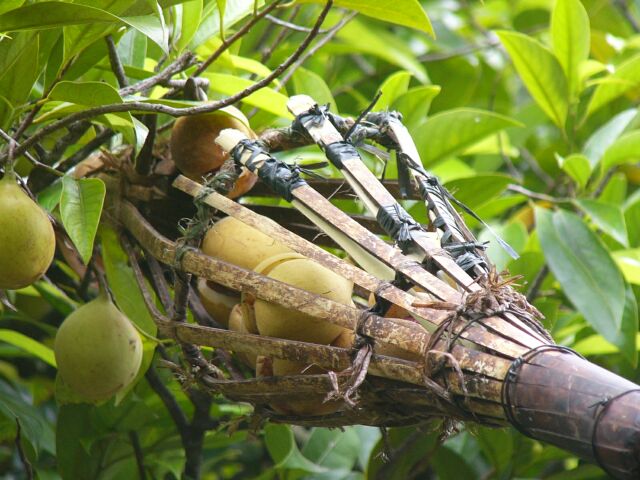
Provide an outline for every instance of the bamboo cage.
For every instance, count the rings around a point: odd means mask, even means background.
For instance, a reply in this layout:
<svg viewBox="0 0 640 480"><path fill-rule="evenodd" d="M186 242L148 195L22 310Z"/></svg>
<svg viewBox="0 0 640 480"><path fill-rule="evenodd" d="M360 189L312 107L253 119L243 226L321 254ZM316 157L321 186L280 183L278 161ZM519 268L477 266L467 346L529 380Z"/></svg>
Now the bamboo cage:
<svg viewBox="0 0 640 480"><path fill-rule="evenodd" d="M133 237L146 254L179 271L355 332L351 349L234 331L155 315L160 334L181 344L192 376L212 395L222 394L230 400L254 404L257 414L274 422L331 427L359 424L385 427L409 425L440 418L498 427L511 424L525 435L557 446L597 463L614 478L640 478L640 387L591 363L569 349L555 344L541 324L539 312L493 270L481 244L477 242L452 204L456 201L422 166L418 152L400 117L390 112L368 113L356 121L339 117L304 95L291 98L289 108L296 119L290 128L267 131L254 141L237 131L223 131L217 141L230 155L228 174L245 167L261 179L250 195L280 197L290 202L290 206L268 206L230 200L215 182L199 183L179 175L166 193L147 203L138 186L114 182L108 212L114 222ZM171 223L169 209L180 210L187 197L199 210L235 218L352 282L361 295L375 297L374 307L347 306L201 252L196 245L160 233ZM345 180L302 179L303 168L280 161L272 154L316 143ZM237 378L214 366L199 349L206 346L239 354L256 355L263 370L254 378ZM366 166L357 148L374 144L396 153L400 182L380 182ZM276 358L313 365L322 373L279 376L269 375L269 365ZM291 415L276 406L298 401L336 404L332 413L313 415ZM423 201L430 225L420 225L398 204L398 196ZM350 215L340 210L329 199L356 195L369 215ZM404 319L384 317L392 305L409 313ZM391 345L404 355L380 355L379 344ZM331 253L336 246L353 260L349 262ZM417 295L410 287L417 287L428 295ZM153 313L153 301L146 300Z"/></svg>

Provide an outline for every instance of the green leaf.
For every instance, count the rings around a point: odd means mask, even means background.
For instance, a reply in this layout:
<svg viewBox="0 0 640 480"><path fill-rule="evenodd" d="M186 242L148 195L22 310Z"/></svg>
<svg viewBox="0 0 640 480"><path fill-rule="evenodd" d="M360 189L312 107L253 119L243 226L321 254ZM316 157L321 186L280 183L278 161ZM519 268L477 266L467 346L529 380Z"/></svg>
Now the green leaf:
<svg viewBox="0 0 640 480"><path fill-rule="evenodd" d="M10 432L7 434L11 437L15 437L16 419L20 421L21 432L23 436L31 445L36 454L42 449L46 450L55 455L54 437L51 425L47 421L43 414L43 412L30 403L32 401L25 401L25 395L11 387L8 383L0 380L0 418L4 417L10 421Z"/></svg>
<svg viewBox="0 0 640 480"><path fill-rule="evenodd" d="M425 165L431 164L456 154L484 138L505 128L522 125L518 122L512 119L492 112L474 109L463 108L450 110L432 116L422 125L415 129L413 134L418 150Z"/></svg>
<svg viewBox="0 0 640 480"><path fill-rule="evenodd" d="M89 106L98 106L110 104L122 103L122 99L116 89L109 85L103 82L85 81L86 82L76 81L61 81L55 85L48 97L50 100L54 100Z"/></svg>
<svg viewBox="0 0 640 480"><path fill-rule="evenodd" d="M66 230L81 256L84 263L87 264L93 254L93 245L99 222L106 192L106 188L102 180L94 178L81 179L77 180L66 175L63 179L63 187L60 205L61 217Z"/></svg>
<svg viewBox="0 0 640 480"><path fill-rule="evenodd" d="M591 135L586 142L583 150L585 156L589 159L592 170L597 165L605 151L629 128L633 121L637 116L637 109L634 108L623 111L615 116Z"/></svg>
<svg viewBox="0 0 640 480"><path fill-rule="evenodd" d="M497 32L497 34L510 56L519 75L533 98L540 107L560 129L564 129L568 108L568 89L566 77L559 62L547 48L532 38L520 33L504 31Z"/></svg>
<svg viewBox="0 0 640 480"><path fill-rule="evenodd" d="M47 1L24 6L0 15L0 32L4 32L35 29L56 28L66 25L71 25L101 23L111 23L120 21L117 17L103 10L85 5L56 1Z"/></svg>
<svg viewBox="0 0 640 480"><path fill-rule="evenodd" d="M312 96L320 105L330 104L332 111L337 111L337 105L329 87L321 76L309 70L300 67L293 76L294 91L298 94L304 94Z"/></svg>
<svg viewBox="0 0 640 480"><path fill-rule="evenodd" d="M182 21L180 29L180 37L176 45L177 50L180 51L184 50L189 44L189 43L198 30L198 27L202 18L202 0L194 0L190 2L184 2L182 5Z"/></svg>
<svg viewBox="0 0 640 480"><path fill-rule="evenodd" d="M355 10L365 15L380 20L416 29L436 37L429 19L426 13L418 0L395 0L392 5L388 0L334 0L334 6ZM298 0L298 3L319 3L324 4L324 0Z"/></svg>
<svg viewBox="0 0 640 480"><path fill-rule="evenodd" d="M344 431L331 430L324 428L314 428L302 450L304 456L316 464L334 470L339 469L351 471L357 461L360 447L360 439L353 427L345 427Z"/></svg>
<svg viewBox="0 0 640 480"><path fill-rule="evenodd" d="M581 90L580 79L580 64L588 59L590 47L590 28L588 15L580 0L557 0L552 14L551 23L552 44L555 55L561 64L567 79L572 99L576 101Z"/></svg>
<svg viewBox="0 0 640 480"><path fill-rule="evenodd" d="M562 287L565 294L595 330L617 346L621 346L618 333L621 327L625 302L625 289L624 280L620 271L609 253L598 238L577 215L564 210L553 213L543 209L535 208L537 231L542 249L550 269Z"/></svg>
<svg viewBox="0 0 640 480"><path fill-rule="evenodd" d="M475 208L483 204L502 193L509 184L513 182L512 178L506 175L498 174L477 174L471 177L460 178L447 182L443 185L454 195L454 197L471 208Z"/></svg>
<svg viewBox="0 0 640 480"><path fill-rule="evenodd" d="M611 144L602 157L602 168L605 172L611 167L625 163L637 162L640 158L640 130L636 130L620 137Z"/></svg>
<svg viewBox="0 0 640 480"><path fill-rule="evenodd" d="M393 109L398 110L403 116L403 122L407 127L411 131L426 120L428 113L430 109L432 100L440 93L442 87L434 85L425 85L412 88L405 93L399 96L395 101L393 105Z"/></svg>
<svg viewBox="0 0 640 480"><path fill-rule="evenodd" d="M382 94L375 106L375 110L385 110L389 108L393 102L403 94L407 92L411 78L411 73L406 71L399 71L386 78L378 90L383 93Z"/></svg>
<svg viewBox="0 0 640 480"><path fill-rule="evenodd" d="M19 332L7 329L0 329L0 342L5 342L15 346L42 360L46 363L56 368L56 363L53 351L52 349L33 339Z"/></svg>
<svg viewBox="0 0 640 480"><path fill-rule="evenodd" d="M296 444L293 433L288 425L276 424L268 424L265 428L265 441L267 449L278 469L290 469L299 470L309 473L319 473L326 472L327 469L315 464L303 456Z"/></svg>
<svg viewBox="0 0 640 480"><path fill-rule="evenodd" d="M37 60L39 51L40 35L33 32L20 32L13 35L13 38L0 41L0 92L5 100L13 107L21 106L27 99L40 73L39 66ZM14 113L7 109L7 113Z"/></svg>
<svg viewBox="0 0 640 480"><path fill-rule="evenodd" d="M637 55L617 66L614 72L603 79L601 83L595 89L587 110L587 115L589 115L613 100L621 96L631 89L640 85L640 55Z"/></svg>
<svg viewBox="0 0 640 480"><path fill-rule="evenodd" d="M611 253L622 272L625 278L628 282L636 285L640 285L640 248L633 249L619 250Z"/></svg>
<svg viewBox="0 0 640 480"><path fill-rule="evenodd" d="M281 117L290 119L292 116L286 108L288 98L284 95L270 88L262 88L242 100L243 102ZM205 73L204 76L210 80L212 90L217 91L230 96L239 92L254 84L251 80L227 74L223 74Z"/></svg>
<svg viewBox="0 0 640 480"><path fill-rule="evenodd" d="M3 1L0 5L0 14L20 7L26 1L24 0L3 0Z"/></svg>
<svg viewBox="0 0 640 480"><path fill-rule="evenodd" d="M581 188L585 187L591 175L591 165L588 158L586 156L579 154L572 154L565 158L557 154L556 155L556 159L560 168L568 174Z"/></svg>
<svg viewBox="0 0 640 480"><path fill-rule="evenodd" d="M338 36L345 44L334 43L327 46L326 51L352 55L358 52L369 54L375 56L412 73L419 82L427 83L429 78L423 65L416 59L415 55L407 45L398 38L382 28L354 19L338 32Z"/></svg>
<svg viewBox="0 0 640 480"><path fill-rule="evenodd" d="M604 202L596 200L586 199L580 199L576 201L577 206L585 212L591 219L597 227L627 248L629 243L625 221L622 209L619 205Z"/></svg>

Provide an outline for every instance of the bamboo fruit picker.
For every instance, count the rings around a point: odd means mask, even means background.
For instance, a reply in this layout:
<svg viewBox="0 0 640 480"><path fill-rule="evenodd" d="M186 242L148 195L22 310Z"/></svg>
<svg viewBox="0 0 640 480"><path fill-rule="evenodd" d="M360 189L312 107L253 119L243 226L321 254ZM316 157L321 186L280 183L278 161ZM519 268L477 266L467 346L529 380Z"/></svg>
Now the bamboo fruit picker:
<svg viewBox="0 0 640 480"><path fill-rule="evenodd" d="M237 130L224 130L216 142L230 154L237 167L246 167L344 250L357 265L350 264L257 212L181 175L173 185L208 206L262 231L273 239L353 282L361 289L374 295L375 303L368 311L344 305L190 249L181 253L180 266L185 271L356 332L354 350L249 334L185 323L158 322L162 333L186 343L291 360L304 360L330 370L327 374L286 376L236 380L207 376L203 384L213 392L253 404L273 421L324 426L363 424L384 426L412 424L438 417L496 426L510 424L528 436L556 445L597 463L615 478L640 478L640 387L591 363L569 349L556 345L539 322L539 312L493 271L483 250L451 204L456 201L422 166L416 147L398 115L388 112L367 113L360 122L340 118L304 95L291 98L288 107L297 119L286 132L293 138L288 147L316 143L339 171L397 247L386 242L328 201L301 177L302 168L279 161L270 152L270 142L249 139ZM395 151L398 163L424 200L430 222L427 229L413 219L362 162L357 147L368 140ZM161 236L126 200L119 209L119 220L152 255L165 263L176 264L176 244ZM261 409L277 399L328 396L350 406L339 412L312 417L288 416ZM376 354L376 342L383 342L419 356L419 362ZM391 305L399 307L411 314L406 318L384 318Z"/></svg>

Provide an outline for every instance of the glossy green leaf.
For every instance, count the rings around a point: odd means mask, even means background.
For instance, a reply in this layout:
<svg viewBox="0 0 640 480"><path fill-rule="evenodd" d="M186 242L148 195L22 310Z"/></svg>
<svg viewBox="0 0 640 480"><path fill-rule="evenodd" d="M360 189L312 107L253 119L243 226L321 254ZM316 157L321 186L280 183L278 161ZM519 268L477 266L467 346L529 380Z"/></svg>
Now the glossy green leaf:
<svg viewBox="0 0 640 480"><path fill-rule="evenodd" d="M454 196L458 200L472 208L479 206L503 192L509 184L513 182L512 178L506 175L498 174L476 174L475 176L463 178L459 178L445 183L444 185Z"/></svg>
<svg viewBox="0 0 640 480"><path fill-rule="evenodd" d="M220 17L217 2L212 1L203 3L203 9L200 24L190 43L190 47L194 49L212 38L220 35ZM265 2L253 0L236 0L226 5L223 17L224 21L223 24L225 29L230 27L249 14L253 12L256 5L259 7Z"/></svg>
<svg viewBox="0 0 640 480"><path fill-rule="evenodd" d="M640 249L636 248L635 249L619 250L611 253L614 259L620 268L625 277L628 282L636 285L640 285Z"/></svg>
<svg viewBox="0 0 640 480"><path fill-rule="evenodd" d="M505 116L482 110L463 108L465 109L455 109L439 113L429 118L425 123L414 130L413 135L415 142L424 164L428 165L456 154L486 137L508 127L521 126L519 122Z"/></svg>
<svg viewBox="0 0 640 480"><path fill-rule="evenodd" d="M581 89L580 80L580 65L588 58L590 46L590 28L588 15L580 0L556 0L551 19L551 30L553 50L565 73L572 99L576 100Z"/></svg>
<svg viewBox="0 0 640 480"><path fill-rule="evenodd" d="M154 336L157 330L155 323L145 305L143 297L132 270L128 263L128 256L121 246L115 231L109 228L103 227L100 234L103 257L106 275L117 305L133 323L149 335Z"/></svg>
<svg viewBox="0 0 640 480"><path fill-rule="evenodd" d="M412 73L417 80L422 83L427 83L429 78L424 67L416 58L414 53L408 48L406 44L387 31L376 26L354 19L338 32L338 36L345 44L333 44L325 50L350 55L359 52L375 56Z"/></svg>
<svg viewBox="0 0 640 480"><path fill-rule="evenodd" d="M358 455L360 446L360 440L357 433L353 427L346 427L342 432L323 428L314 428L309 437L302 450L304 456L316 464L334 470L341 469L339 470L351 471L358 459Z"/></svg>
<svg viewBox="0 0 640 480"><path fill-rule="evenodd" d="M588 158L586 156L579 154L571 154L565 158L556 154L556 158L561 169L567 173L577 184L581 188L585 187L591 175L591 165Z"/></svg>
<svg viewBox="0 0 640 480"><path fill-rule="evenodd" d="M265 428L265 442L270 455L274 462L277 469L286 469L299 470L310 473L318 473L327 472L326 468L315 464L303 456L296 444L293 433L288 425L278 424L268 424Z"/></svg>
<svg viewBox="0 0 640 480"><path fill-rule="evenodd" d="M616 115L604 125L598 129L590 136L586 142L583 150L585 156L589 159L592 169L597 165L605 151L629 128L633 121L637 116L637 111L635 108L626 110Z"/></svg>
<svg viewBox="0 0 640 480"><path fill-rule="evenodd" d="M102 180L93 178L77 180L66 175L63 179L63 187L60 204L60 212L65 229L79 252L84 263L88 263L93 253L93 245L99 222L106 193L106 188Z"/></svg>
<svg viewBox="0 0 640 480"><path fill-rule="evenodd" d="M157 44L164 52L169 53L168 35L162 11L158 6L156 13L157 14L132 17L123 17L122 20L146 36Z"/></svg>
<svg viewBox="0 0 640 480"><path fill-rule="evenodd" d="M17 390L3 380L0 380L0 417L9 420L3 427L7 429L3 433L13 440L15 436L16 424L16 420L20 421L21 433L24 439L29 442L36 454L41 450L45 450L52 454L56 453L54 444L55 440L51 424L47 420L43 411L34 406L31 400L25 401L25 394Z"/></svg>
<svg viewBox="0 0 640 480"><path fill-rule="evenodd" d="M597 227L612 237L622 245L628 247L629 243L625 221L622 208L618 205L590 199L577 199L576 203L591 219Z"/></svg>
<svg viewBox="0 0 640 480"><path fill-rule="evenodd" d="M55 28L65 25L69 25L119 22L118 17L98 8L80 4L57 1L46 1L24 6L0 15L0 32L36 29Z"/></svg>
<svg viewBox="0 0 640 480"><path fill-rule="evenodd" d="M605 171L614 166L626 163L637 162L640 158L640 129L621 136L611 144L602 157L602 168Z"/></svg>
<svg viewBox="0 0 640 480"><path fill-rule="evenodd" d="M284 118L293 118L286 108L288 98L284 95L270 88L263 88L243 99L243 102L271 113ZM251 80L231 75L207 73L204 76L210 80L212 90L217 91L229 96L239 92L254 84Z"/></svg>
<svg viewBox="0 0 640 480"><path fill-rule="evenodd" d="M608 341L600 335L592 335L577 342L572 347L577 351L583 355L603 355L617 353L621 351L632 366L636 367L638 360L638 349L640 346L640 333L637 332L638 328L638 308L637 301L632 289L629 285L626 290L626 298L625 309L621 329L618 333L618 341L613 343Z"/></svg>
<svg viewBox="0 0 640 480"><path fill-rule="evenodd" d="M424 32L432 36L435 36L431 23L426 13L418 0L395 0L392 5L386 0L334 0L334 6L358 11L364 15L384 21L416 29ZM326 3L321 0L298 0L298 3Z"/></svg>
<svg viewBox="0 0 640 480"><path fill-rule="evenodd" d="M26 0L3 0L3 1L0 5L0 14L4 13L11 10L18 8L24 4Z"/></svg>
<svg viewBox="0 0 640 480"><path fill-rule="evenodd" d="M397 98L392 106L393 109L399 111L403 116L403 122L407 127L411 131L426 120L432 101L441 91L441 87L434 85L425 85L412 88L402 95Z"/></svg>
<svg viewBox="0 0 640 480"><path fill-rule="evenodd" d="M9 106L13 108L21 106L27 99L40 73L38 62L34 60L38 57L40 42L40 35L33 32L21 32L12 34L12 38L0 42L0 93L7 102ZM13 113L12 109L6 108L7 113Z"/></svg>
<svg viewBox="0 0 640 480"><path fill-rule="evenodd" d="M560 129L564 128L568 110L568 87L566 78L561 65L552 53L544 46L532 38L520 33L504 31L497 32L502 43L509 54L520 77L535 101Z"/></svg>
<svg viewBox="0 0 640 480"><path fill-rule="evenodd" d="M382 94L378 100L374 108L377 110L387 110L394 101L403 94L407 92L411 78L411 72L401 71L393 74L386 78L380 87L379 90Z"/></svg>
<svg viewBox="0 0 640 480"><path fill-rule="evenodd" d="M40 359L51 366L56 367L55 357L52 349L33 339L17 331L6 329L0 329L0 342L5 342L15 346Z"/></svg>
<svg viewBox="0 0 640 480"><path fill-rule="evenodd" d="M122 103L122 99L116 89L109 85L103 82L89 82L61 81L55 85L48 97L49 99L83 105L90 106L97 106L109 104Z"/></svg>
<svg viewBox="0 0 640 480"><path fill-rule="evenodd" d="M591 114L613 100L621 96L631 89L640 85L640 55L636 55L617 66L613 73L603 79L599 85L595 89L587 110L587 115Z"/></svg>
<svg viewBox="0 0 640 480"><path fill-rule="evenodd" d="M553 212L538 208L535 210L538 236L549 268L561 285L565 294L596 331L614 343L620 341L617 334L621 327L625 302L625 286L622 274L609 253L598 238L577 215L564 210Z"/></svg>
<svg viewBox="0 0 640 480"><path fill-rule="evenodd" d="M312 96L320 105L330 104L332 111L337 111L336 102L331 92L324 79L319 75L309 70L300 67L293 76L294 89L296 94L304 94Z"/></svg>

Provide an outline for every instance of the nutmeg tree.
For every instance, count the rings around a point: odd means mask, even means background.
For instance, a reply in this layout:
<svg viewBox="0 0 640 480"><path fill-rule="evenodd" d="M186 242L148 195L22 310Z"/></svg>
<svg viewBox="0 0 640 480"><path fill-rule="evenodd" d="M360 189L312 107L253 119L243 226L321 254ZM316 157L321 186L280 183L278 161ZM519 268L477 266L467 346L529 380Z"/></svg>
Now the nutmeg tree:
<svg viewBox="0 0 640 480"><path fill-rule="evenodd" d="M0 471L9 478L342 478L636 478L639 463L630 415L637 410L639 211L638 121L640 11L635 3L562 0L541 3L350 0L158 0L41 1L5 0L0 5ZM537 379L526 369L548 372Z"/></svg>

